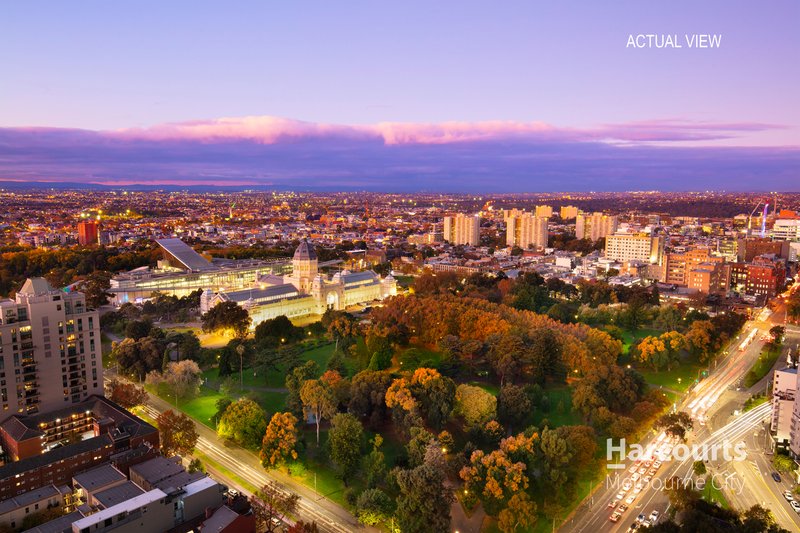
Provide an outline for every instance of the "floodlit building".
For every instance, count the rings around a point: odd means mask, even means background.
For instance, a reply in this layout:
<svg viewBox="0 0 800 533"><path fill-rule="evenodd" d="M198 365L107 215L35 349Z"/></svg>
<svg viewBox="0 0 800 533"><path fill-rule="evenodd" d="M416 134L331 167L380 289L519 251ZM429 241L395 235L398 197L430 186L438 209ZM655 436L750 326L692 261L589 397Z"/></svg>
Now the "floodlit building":
<svg viewBox="0 0 800 533"><path fill-rule="evenodd" d="M790 367L774 371L773 380L773 388L771 430L777 444L784 444L789 442L791 435L792 421L794 405L797 389L797 383L798 375L797 368Z"/></svg>
<svg viewBox="0 0 800 533"><path fill-rule="evenodd" d="M156 240L164 254L164 260L159 262L157 269L142 267L113 277L109 291L113 296L113 302L118 305L129 302L141 301L150 298L155 292L178 297L186 296L197 290L209 290L213 292L251 288L261 276L286 274L291 271L291 265L286 259L264 260L238 260L216 259L209 261L178 238Z"/></svg>
<svg viewBox="0 0 800 533"><path fill-rule="evenodd" d="M511 216L506 219L506 241L508 246L517 246L523 249L534 248L543 248L547 246L548 240L548 220L546 217L534 216L529 213L518 216Z"/></svg>
<svg viewBox="0 0 800 533"><path fill-rule="evenodd" d="M564 220L574 219L578 216L579 212L578 207L572 206L562 206L560 209L560 217Z"/></svg>
<svg viewBox="0 0 800 533"><path fill-rule="evenodd" d="M292 318L324 313L326 309L344 310L351 306L378 301L397 294L396 280L390 275L382 279L374 271L350 272L346 270L328 277L318 272L318 260L313 245L304 240L294 253L292 273L284 276L267 276L260 278L252 288L233 291L221 291L215 294L208 290L201 295L201 312L206 312L223 301L232 301L249 311L253 327L263 321L282 315Z"/></svg>
<svg viewBox="0 0 800 533"><path fill-rule="evenodd" d="M480 216L469 216L460 213L454 216L448 216L444 217L443 226L444 240L453 245L464 245L477 246L480 241Z"/></svg>
<svg viewBox="0 0 800 533"><path fill-rule="evenodd" d="M599 212L596 212L591 215L579 213L576 218L576 238L581 239L587 238L596 241L602 238L615 233L618 227L618 217L604 214Z"/></svg>
<svg viewBox="0 0 800 533"><path fill-rule="evenodd" d="M103 393L103 381L99 313L87 307L83 293L56 290L43 278L29 278L16 294L15 300L0 300L0 397L0 421L13 414L29 414L61 408L69 404L82 402L90 395Z"/></svg>
<svg viewBox="0 0 800 533"><path fill-rule="evenodd" d="M780 219L775 221L772 230L772 236L774 240L800 241L800 219Z"/></svg>
<svg viewBox="0 0 800 533"><path fill-rule="evenodd" d="M553 210L552 206L546 205L538 205L535 207L535 211L534 216L539 217L548 218L552 216Z"/></svg>
<svg viewBox="0 0 800 533"><path fill-rule="evenodd" d="M78 240L79 244L84 246L87 245L97 244L99 241L99 223L94 220L86 220L78 223Z"/></svg>
<svg viewBox="0 0 800 533"><path fill-rule="evenodd" d="M625 262L634 260L648 262L651 264L662 264L664 248L664 241L663 237L647 235L646 234L607 235L606 239L605 254L606 259L613 261Z"/></svg>

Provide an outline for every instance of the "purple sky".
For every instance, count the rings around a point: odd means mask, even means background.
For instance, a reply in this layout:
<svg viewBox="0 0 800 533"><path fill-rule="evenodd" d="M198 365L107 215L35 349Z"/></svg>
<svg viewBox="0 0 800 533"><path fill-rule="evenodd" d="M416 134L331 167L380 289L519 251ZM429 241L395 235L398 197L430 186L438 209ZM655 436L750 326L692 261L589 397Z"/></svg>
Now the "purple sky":
<svg viewBox="0 0 800 533"><path fill-rule="evenodd" d="M800 3L790 0L769 2L660 0L557 2L237 2L235 9L216 2L19 2L0 5L0 179L121 183L244 183L300 188L475 191L677 189L800 190L800 31ZM629 33L723 34L720 49L626 49Z"/></svg>

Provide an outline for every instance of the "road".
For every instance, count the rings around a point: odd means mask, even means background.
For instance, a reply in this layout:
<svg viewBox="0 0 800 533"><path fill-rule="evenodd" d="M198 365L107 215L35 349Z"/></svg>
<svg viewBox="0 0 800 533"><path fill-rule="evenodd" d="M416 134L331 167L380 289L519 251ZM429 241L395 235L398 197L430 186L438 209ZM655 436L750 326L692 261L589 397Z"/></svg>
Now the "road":
<svg viewBox="0 0 800 533"><path fill-rule="evenodd" d="M298 504L298 518L307 521L315 521L320 531L327 533L348 533L354 531L377 532L377 529L360 525L351 514L340 506L293 479L288 475L278 471L266 471L261 465L259 458L251 452L235 445L225 445L213 430L195 421L195 425L199 435L197 450L232 472L252 485L258 487L262 486L268 481L276 481L283 489L292 491L300 496ZM175 408L157 396L151 394L143 410L154 420L162 411ZM245 494L250 495L250 491L243 487L220 471L210 468L215 477ZM107 371L106 379L114 377L112 371Z"/></svg>
<svg viewBox="0 0 800 533"><path fill-rule="evenodd" d="M669 501L662 489L666 481L673 476L687 477L690 473L693 460L681 461L666 461L656 470L642 462L631 473L632 461L625 461L622 469L609 470L609 474L595 492L559 530L567 532L611 532L626 531L640 513L649 516L655 509L662 517L668 511ZM759 428L763 419L762 412L771 408L766 404L729 422L717 431L706 424L715 417L721 405L719 399L737 384L759 356L763 343L760 339L775 323L784 321L778 312L768 316L760 316L746 323L741 334L726 347L728 354L719 361L708 377L692 389L676 404L676 409L692 413L696 421L696 428L691 443L711 444L723 438L732 443L734 438L741 440L752 430ZM641 444L646 450L645 457L653 456L660 450L667 449L666 436L651 434ZM633 476L651 479L643 483L640 492L634 494L637 480L631 480L631 488L621 491L625 481ZM609 520L612 513L632 495L633 499L616 523ZM623 499L612 508L608 506L616 498L623 491Z"/></svg>

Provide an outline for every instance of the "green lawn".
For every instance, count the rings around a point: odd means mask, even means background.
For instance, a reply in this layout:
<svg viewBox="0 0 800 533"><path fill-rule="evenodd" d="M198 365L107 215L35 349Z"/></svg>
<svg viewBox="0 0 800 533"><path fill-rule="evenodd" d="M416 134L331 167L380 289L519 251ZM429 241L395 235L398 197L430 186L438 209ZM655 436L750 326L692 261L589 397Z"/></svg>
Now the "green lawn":
<svg viewBox="0 0 800 533"><path fill-rule="evenodd" d="M495 384L481 381L471 381L467 383L470 385L479 387L483 389L493 395L496 396L500 393L500 386Z"/></svg>
<svg viewBox="0 0 800 533"><path fill-rule="evenodd" d="M730 506L726 498L719 488L714 487L714 484L709 476L702 492L701 493L702 499L711 502L718 503L722 507L728 509Z"/></svg>
<svg viewBox="0 0 800 533"><path fill-rule="evenodd" d="M781 352L780 348L772 351L762 351L758 359L751 369L746 375L744 381L745 387L751 387L763 378L771 370L778 358Z"/></svg>
<svg viewBox="0 0 800 533"><path fill-rule="evenodd" d="M670 370L663 369L659 371L653 371L652 369L644 367L636 369L645 377L645 379L650 385L656 387L663 387L684 393L689 387L695 383L699 373L705 370L705 366L698 363L688 362L684 362Z"/></svg>
<svg viewBox="0 0 800 533"><path fill-rule="evenodd" d="M572 388L565 386L549 387L544 389L544 394L549 400L549 410L544 410L538 407L533 410L533 413L528 422L533 425L539 426L542 421L546 418L550 423L550 427L556 427L566 425L579 425L583 423L580 414L573 410L571 398Z"/></svg>
<svg viewBox="0 0 800 533"><path fill-rule="evenodd" d="M633 332L627 329L623 330L623 344L622 351L623 355L627 355L632 345L636 342L648 336L659 336L663 332L655 330L643 328L645 329L639 329Z"/></svg>

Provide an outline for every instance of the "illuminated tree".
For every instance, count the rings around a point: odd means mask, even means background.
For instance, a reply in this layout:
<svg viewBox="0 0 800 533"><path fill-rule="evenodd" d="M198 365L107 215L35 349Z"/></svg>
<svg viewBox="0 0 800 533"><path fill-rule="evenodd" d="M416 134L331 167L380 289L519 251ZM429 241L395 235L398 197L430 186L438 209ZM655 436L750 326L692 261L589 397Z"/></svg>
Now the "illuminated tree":
<svg viewBox="0 0 800 533"><path fill-rule="evenodd" d="M262 442L260 456L262 464L265 468L270 468L282 463L290 458L297 459L298 455L295 448L297 441L297 426L298 420L293 414L286 412L284 413L275 413L268 424Z"/></svg>

